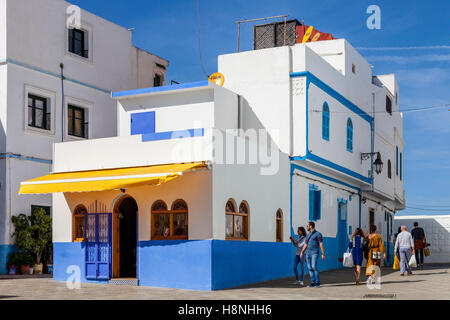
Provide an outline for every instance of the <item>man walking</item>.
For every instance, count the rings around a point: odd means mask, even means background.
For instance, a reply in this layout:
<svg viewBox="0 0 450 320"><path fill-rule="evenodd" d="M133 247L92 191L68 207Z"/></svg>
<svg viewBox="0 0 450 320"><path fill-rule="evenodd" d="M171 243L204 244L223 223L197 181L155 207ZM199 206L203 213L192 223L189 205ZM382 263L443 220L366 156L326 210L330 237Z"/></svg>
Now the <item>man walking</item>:
<svg viewBox="0 0 450 320"><path fill-rule="evenodd" d="M409 263L412 254L416 254L415 253L413 239L410 233L406 230L406 226L402 226L401 229L402 232L398 234L395 245L394 252L397 252L397 248L399 250L400 258L400 268L401 276L404 276L406 270L410 276L412 273Z"/></svg>
<svg viewBox="0 0 450 320"><path fill-rule="evenodd" d="M426 242L425 232L424 232L423 228L419 227L419 226L418 222L414 222L414 227L411 232L412 238L413 236L414 244L415 254L417 262L417 268L422 267L423 269L424 254L424 250Z"/></svg>
<svg viewBox="0 0 450 320"><path fill-rule="evenodd" d="M317 268L317 264L319 255L319 248L320 248L322 260L325 260L325 257L323 243L323 237L321 233L315 230L315 223L310 221L307 225L308 234L305 241L305 245L304 245L300 255L300 259L302 259L304 254L306 255L306 260L310 275L311 281L310 287L320 287L320 278L319 273Z"/></svg>

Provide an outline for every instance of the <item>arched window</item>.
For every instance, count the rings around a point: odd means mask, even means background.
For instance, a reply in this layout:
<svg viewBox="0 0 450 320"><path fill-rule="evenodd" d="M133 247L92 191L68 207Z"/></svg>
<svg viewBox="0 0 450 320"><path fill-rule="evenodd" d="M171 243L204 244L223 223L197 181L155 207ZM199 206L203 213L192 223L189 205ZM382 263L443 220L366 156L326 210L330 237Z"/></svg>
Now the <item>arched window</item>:
<svg viewBox="0 0 450 320"><path fill-rule="evenodd" d="M392 101L386 94L386 112L390 114L391 116L392 114Z"/></svg>
<svg viewBox="0 0 450 320"><path fill-rule="evenodd" d="M349 118L348 117L347 124L347 140L346 147L349 152L352 152L353 150L353 127L352 120Z"/></svg>
<svg viewBox="0 0 450 320"><path fill-rule="evenodd" d="M392 167L391 160L388 160L388 171L387 169L388 178L391 179L392 177Z"/></svg>
<svg viewBox="0 0 450 320"><path fill-rule="evenodd" d="M233 199L229 199L226 205L226 239L231 240L248 240L248 223L249 207L246 201L242 201L239 207L239 212L236 211L236 205Z"/></svg>
<svg viewBox="0 0 450 320"><path fill-rule="evenodd" d="M278 209L276 213L276 240L277 242L281 242L283 241L282 237L283 227L282 229L283 223L283 214L281 209Z"/></svg>
<svg viewBox="0 0 450 320"><path fill-rule="evenodd" d="M172 210L169 210L165 202L161 200L154 202L151 209L152 223L151 233L152 235L152 240L165 239L188 239L188 208L187 203L183 200L180 199L173 202L172 206Z"/></svg>
<svg viewBox="0 0 450 320"><path fill-rule="evenodd" d="M324 140L329 140L329 134L330 116L330 112L328 104L326 102L323 104L322 117L322 136Z"/></svg>
<svg viewBox="0 0 450 320"><path fill-rule="evenodd" d="M79 242L84 241L85 231L85 215L87 214L87 210L85 206L83 205L77 205L73 213L73 241L75 242Z"/></svg>
<svg viewBox="0 0 450 320"><path fill-rule="evenodd" d="M180 199L175 201L172 205L172 211L171 215L173 223L173 235L176 237L186 237L187 239L188 233L188 208L187 203L183 200Z"/></svg>

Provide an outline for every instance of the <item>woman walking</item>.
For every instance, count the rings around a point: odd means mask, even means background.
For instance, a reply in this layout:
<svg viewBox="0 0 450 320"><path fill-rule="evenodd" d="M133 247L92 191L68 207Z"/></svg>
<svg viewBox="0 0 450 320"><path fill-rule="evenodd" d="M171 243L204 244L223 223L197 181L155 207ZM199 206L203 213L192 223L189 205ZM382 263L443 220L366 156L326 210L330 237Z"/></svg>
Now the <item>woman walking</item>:
<svg viewBox="0 0 450 320"><path fill-rule="evenodd" d="M297 241L292 235L290 238L293 244L297 249L295 252L294 263L294 272L296 279L295 283L293 284L298 284L302 286L305 284L303 282L305 273L304 269L305 261L305 257L304 255L301 259L300 256L301 252L304 245L305 245L306 235L306 231L304 227L299 227L297 231L299 237ZM299 281L298 266L300 264L301 273L300 277Z"/></svg>
<svg viewBox="0 0 450 320"><path fill-rule="evenodd" d="M360 228L356 228L354 233L351 238L351 240L349 244L349 249L353 250L352 251L353 260L354 264L354 272L356 281L356 285L360 285L361 265L362 267L363 257L364 248L366 245L365 236L363 230Z"/></svg>
<svg viewBox="0 0 450 320"><path fill-rule="evenodd" d="M383 241L381 235L376 233L377 229L375 225L370 225L370 233L367 239L368 251L368 259L366 269L366 276L372 278L373 281L376 276L376 268L377 266L381 272L381 260L386 258L385 250Z"/></svg>

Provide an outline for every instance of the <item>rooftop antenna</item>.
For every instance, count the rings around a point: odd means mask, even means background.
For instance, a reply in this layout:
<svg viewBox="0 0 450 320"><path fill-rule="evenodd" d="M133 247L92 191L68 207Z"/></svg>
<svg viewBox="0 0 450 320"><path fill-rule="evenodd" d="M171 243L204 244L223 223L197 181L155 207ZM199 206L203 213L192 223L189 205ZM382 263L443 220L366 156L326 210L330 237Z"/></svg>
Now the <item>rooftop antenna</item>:
<svg viewBox="0 0 450 320"><path fill-rule="evenodd" d="M268 17L252 19L247 19L235 22L238 24L238 35L237 52L241 51L240 50L240 25L241 23L250 22L256 21L273 19L278 18L284 17L284 45L286 45L286 28L287 16L289 15L281 15L277 16Z"/></svg>

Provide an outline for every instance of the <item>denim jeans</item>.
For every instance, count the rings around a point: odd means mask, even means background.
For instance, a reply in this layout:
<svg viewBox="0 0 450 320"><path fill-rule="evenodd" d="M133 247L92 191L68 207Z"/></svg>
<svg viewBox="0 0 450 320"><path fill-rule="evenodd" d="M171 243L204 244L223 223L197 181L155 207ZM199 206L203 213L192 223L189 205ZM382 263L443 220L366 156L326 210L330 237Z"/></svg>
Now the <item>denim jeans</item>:
<svg viewBox="0 0 450 320"><path fill-rule="evenodd" d="M300 258L300 255L295 255L294 262L294 273L297 281L299 281L298 266L300 263L301 274L300 279L303 283L305 271L304 268L305 261L305 257L304 256L301 260Z"/></svg>
<svg viewBox="0 0 450 320"><path fill-rule="evenodd" d="M313 253L315 254L307 254L306 257L307 265L308 267L311 280L311 283L316 284L320 283L320 278L319 273L317 268L317 264L319 255L318 253Z"/></svg>
<svg viewBox="0 0 450 320"><path fill-rule="evenodd" d="M412 255L412 252L410 248L399 248L400 260L400 272L403 273L406 271L411 274L411 270L409 265L409 261Z"/></svg>

